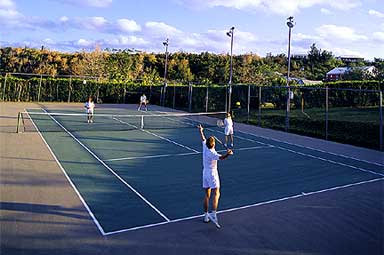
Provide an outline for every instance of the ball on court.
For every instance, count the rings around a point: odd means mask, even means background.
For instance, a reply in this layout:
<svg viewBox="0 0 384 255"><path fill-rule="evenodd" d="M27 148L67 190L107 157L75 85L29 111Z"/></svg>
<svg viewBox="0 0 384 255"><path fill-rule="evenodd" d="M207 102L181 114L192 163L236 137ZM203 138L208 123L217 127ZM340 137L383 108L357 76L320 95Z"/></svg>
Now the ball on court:
<svg viewBox="0 0 384 255"><path fill-rule="evenodd" d="M236 102L236 106L240 106L242 104L239 102L240 101Z"/></svg>

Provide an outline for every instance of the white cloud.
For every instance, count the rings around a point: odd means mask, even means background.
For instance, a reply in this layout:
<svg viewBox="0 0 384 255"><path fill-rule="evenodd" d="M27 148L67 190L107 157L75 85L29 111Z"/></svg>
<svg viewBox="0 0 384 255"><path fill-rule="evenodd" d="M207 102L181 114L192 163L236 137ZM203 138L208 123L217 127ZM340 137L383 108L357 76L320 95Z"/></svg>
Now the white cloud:
<svg viewBox="0 0 384 255"><path fill-rule="evenodd" d="M189 6L193 6L196 8L208 8L221 7L232 8L242 10L260 10L275 13L281 15L290 15L298 12L302 9L309 8L316 5L324 6L328 6L335 9L342 10L348 10L360 6L361 4L360 0L288 0L239 0L235 1L229 0L213 0L209 1L205 0L179 0L178 2L185 5Z"/></svg>
<svg viewBox="0 0 384 255"><path fill-rule="evenodd" d="M67 16L63 16L59 18L59 21L64 23L69 21L69 18Z"/></svg>
<svg viewBox="0 0 384 255"><path fill-rule="evenodd" d="M368 39L367 36L356 33L352 28L343 26L329 25L322 25L316 29L317 32L323 39L332 41L336 39L337 40L357 41L366 40Z"/></svg>
<svg viewBox="0 0 384 255"><path fill-rule="evenodd" d="M146 22L145 25L147 32L154 35L160 35L158 36L168 37L176 35L181 33L181 31L174 27L166 24L162 22L157 22L149 21L151 22Z"/></svg>
<svg viewBox="0 0 384 255"><path fill-rule="evenodd" d="M142 38L134 36L119 36L118 39L118 45L131 46L138 46L142 47L148 44L149 44L149 42Z"/></svg>
<svg viewBox="0 0 384 255"><path fill-rule="evenodd" d="M378 12L380 11L372 10L372 9L368 11L369 15L374 16L380 18L384 18L384 13Z"/></svg>
<svg viewBox="0 0 384 255"><path fill-rule="evenodd" d="M107 20L103 17L91 17L84 19L83 22L84 27L90 29L99 29L103 27L107 24Z"/></svg>
<svg viewBox="0 0 384 255"><path fill-rule="evenodd" d="M380 41L380 42L384 43L384 32L374 32L373 34L373 38L376 40Z"/></svg>
<svg viewBox="0 0 384 255"><path fill-rule="evenodd" d="M294 41L310 40L317 40L322 39L318 36L308 35L300 33L298 33L291 36L296 40Z"/></svg>
<svg viewBox="0 0 384 255"><path fill-rule="evenodd" d="M138 25L135 21L126 19L120 19L116 21L117 26L121 31L126 32L131 32L140 31L141 29L140 25Z"/></svg>
<svg viewBox="0 0 384 255"><path fill-rule="evenodd" d="M332 15L333 14L330 10L325 8L321 8L320 11L322 14L327 15Z"/></svg>
<svg viewBox="0 0 384 255"><path fill-rule="evenodd" d="M0 0L0 9L14 9L15 7L15 5L13 1L11 0Z"/></svg>
<svg viewBox="0 0 384 255"><path fill-rule="evenodd" d="M332 47L328 49L324 49L324 50L331 51L332 52L334 56L349 56L364 57L364 55L359 51L353 50L346 48L334 47Z"/></svg>
<svg viewBox="0 0 384 255"><path fill-rule="evenodd" d="M76 46L86 47L90 47L96 44L94 43L96 42L89 40L83 39L79 39L76 44L78 45Z"/></svg>

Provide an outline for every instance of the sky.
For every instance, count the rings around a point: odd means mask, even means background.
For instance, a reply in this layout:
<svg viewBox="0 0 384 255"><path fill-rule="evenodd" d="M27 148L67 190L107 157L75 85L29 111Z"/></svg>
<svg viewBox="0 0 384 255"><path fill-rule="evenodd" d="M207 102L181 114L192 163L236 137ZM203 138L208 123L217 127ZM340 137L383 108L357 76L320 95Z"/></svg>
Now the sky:
<svg viewBox="0 0 384 255"><path fill-rule="evenodd" d="M268 53L287 55L289 29L286 23L289 16L293 16L295 24L291 31L291 54L307 54L314 42L318 49L330 51L335 56L358 56L367 59L384 58L384 0L0 0L0 47L21 47L46 48L63 52L91 51L98 47L102 49L131 49L158 53L166 51L163 42L169 38L168 52L187 52L194 53L209 52L219 54L226 54L230 52L231 38L226 34L231 27L235 28L233 34L233 54L253 53L265 57Z"/></svg>

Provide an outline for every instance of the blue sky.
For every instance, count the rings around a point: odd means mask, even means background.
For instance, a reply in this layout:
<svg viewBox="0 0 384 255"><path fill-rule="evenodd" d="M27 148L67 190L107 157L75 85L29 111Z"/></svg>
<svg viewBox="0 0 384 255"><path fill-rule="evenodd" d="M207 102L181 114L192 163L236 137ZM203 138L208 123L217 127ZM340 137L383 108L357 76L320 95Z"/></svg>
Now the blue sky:
<svg viewBox="0 0 384 255"><path fill-rule="evenodd" d="M225 33L234 25L234 54L255 53L264 57L267 53L278 54L287 54L288 36L287 17L294 16L296 24L292 31L291 54L306 54L314 42L319 49L331 51L335 56L360 56L370 60L375 57L384 58L384 0L206 0L0 0L0 47L13 46L25 46L39 48L43 45L49 49L70 52L85 50L90 51L97 47L123 49L131 48L148 52L164 52L163 41L169 37L169 51L228 53L230 48L230 39Z"/></svg>

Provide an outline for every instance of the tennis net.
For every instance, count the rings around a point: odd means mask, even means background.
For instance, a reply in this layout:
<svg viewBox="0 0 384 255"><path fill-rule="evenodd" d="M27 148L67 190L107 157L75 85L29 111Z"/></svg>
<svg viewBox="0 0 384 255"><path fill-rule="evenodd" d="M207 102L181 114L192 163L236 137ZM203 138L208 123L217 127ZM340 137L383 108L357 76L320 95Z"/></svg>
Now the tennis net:
<svg viewBox="0 0 384 255"><path fill-rule="evenodd" d="M121 131L141 129L156 129L195 128L200 124L206 127L216 126L218 121L224 119L225 112L191 113L160 113L152 114L148 113L129 115L95 114L93 117L93 123L88 123L87 118L87 114L79 113L40 112L35 112L25 111L18 114L18 118L16 132L32 132L36 131L45 132L57 132L94 131Z"/></svg>

